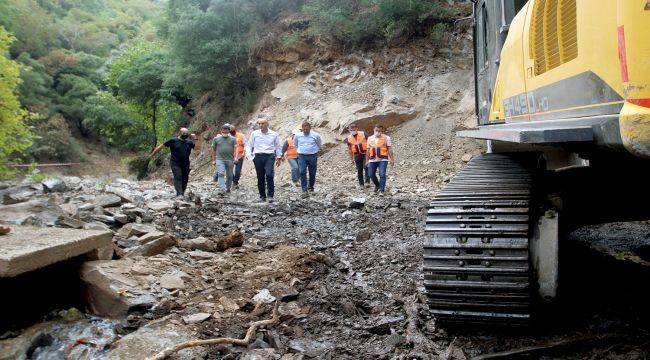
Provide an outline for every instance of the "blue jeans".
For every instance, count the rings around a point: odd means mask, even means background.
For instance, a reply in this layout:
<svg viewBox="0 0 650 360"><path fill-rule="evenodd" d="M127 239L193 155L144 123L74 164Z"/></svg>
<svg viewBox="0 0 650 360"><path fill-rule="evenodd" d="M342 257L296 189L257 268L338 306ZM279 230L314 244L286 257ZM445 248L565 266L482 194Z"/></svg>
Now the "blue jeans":
<svg viewBox="0 0 650 360"><path fill-rule="evenodd" d="M215 179L218 183L219 187L223 190L226 191L230 190L232 184L233 178L233 160L216 160L216 170Z"/></svg>
<svg viewBox="0 0 650 360"><path fill-rule="evenodd" d="M299 170L300 174L301 187L303 192L307 192L309 190L313 192L316 178L317 162L317 154L299 154L298 157ZM307 180L307 173L309 173L309 180Z"/></svg>
<svg viewBox="0 0 650 360"><path fill-rule="evenodd" d="M241 158L238 162L234 164L234 170L233 179L233 183L236 185L238 185L240 179L244 161L244 158Z"/></svg>
<svg viewBox="0 0 650 360"><path fill-rule="evenodd" d="M385 190L386 180L386 176L388 161L380 161L376 162L368 162L368 170L371 179L375 186L382 194ZM379 179L377 179L376 173L378 168L379 170Z"/></svg>
<svg viewBox="0 0 650 360"><path fill-rule="evenodd" d="M292 182L298 182L300 179L300 177L298 159L288 159L288 161L290 168Z"/></svg>

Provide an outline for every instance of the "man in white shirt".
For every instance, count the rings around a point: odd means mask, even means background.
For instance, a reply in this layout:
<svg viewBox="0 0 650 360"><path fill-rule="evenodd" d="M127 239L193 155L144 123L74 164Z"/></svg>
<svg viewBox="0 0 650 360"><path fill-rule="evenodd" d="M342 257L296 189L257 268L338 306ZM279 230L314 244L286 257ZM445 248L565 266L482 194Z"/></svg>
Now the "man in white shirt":
<svg viewBox="0 0 650 360"><path fill-rule="evenodd" d="M384 195L387 177L386 175L388 163L392 166L394 165L394 156L393 154L391 140L389 136L383 134L384 129L382 125L376 125L374 128L374 135L369 137L367 141L366 162L371 179L375 186L375 192L382 196ZM377 170L379 170L379 179L377 179Z"/></svg>
<svg viewBox="0 0 650 360"><path fill-rule="evenodd" d="M302 192L304 197L308 196L308 192L314 192L315 180L316 180L317 158L318 151L322 148L322 140L320 134L314 131L311 131L311 124L308 122L302 122L302 131L294 135L293 141L298 154L298 162ZM309 179L307 181L307 171L309 175Z"/></svg>
<svg viewBox="0 0 650 360"><path fill-rule="evenodd" d="M260 129L252 132L246 144L246 151L247 157L253 161L257 176L257 182L260 199L260 201L274 202L274 164L280 164L282 153L282 148L278 132L269 129L269 123L267 119L263 118L257 121Z"/></svg>

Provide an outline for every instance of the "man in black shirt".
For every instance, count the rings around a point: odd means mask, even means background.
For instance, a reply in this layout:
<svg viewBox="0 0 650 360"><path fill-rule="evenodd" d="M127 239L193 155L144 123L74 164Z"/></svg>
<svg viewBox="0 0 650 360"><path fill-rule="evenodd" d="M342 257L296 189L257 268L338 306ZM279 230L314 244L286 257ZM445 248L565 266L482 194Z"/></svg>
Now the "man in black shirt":
<svg viewBox="0 0 650 360"><path fill-rule="evenodd" d="M180 128L178 137L170 139L164 143L155 148L149 156L151 158L163 148L163 146L169 147L171 152L170 163L170 167L172 171L174 180L174 185L176 192L176 196L183 196L187 186L190 169L190 162L189 158L191 151L195 146L194 142L190 139L190 135L187 128Z"/></svg>

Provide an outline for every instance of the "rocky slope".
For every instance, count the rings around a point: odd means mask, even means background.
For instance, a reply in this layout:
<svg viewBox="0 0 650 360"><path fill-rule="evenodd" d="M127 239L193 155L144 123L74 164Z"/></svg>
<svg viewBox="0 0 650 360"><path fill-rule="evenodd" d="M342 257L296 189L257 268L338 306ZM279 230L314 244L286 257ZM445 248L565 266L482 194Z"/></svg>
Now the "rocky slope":
<svg viewBox="0 0 650 360"><path fill-rule="evenodd" d="M343 141L347 134L347 125L355 123L370 133L374 124L383 124L392 138L397 162L391 173L391 183L408 191L429 192L437 188L467 160L485 149L483 143L454 137L456 130L475 127L471 45L465 31L458 34L447 34L442 46L428 38L418 39L404 46L349 52L323 44L301 40L281 51L273 51L273 47L257 49L252 61L257 64L258 72L267 80L267 87L253 113L241 119L238 127L246 134L251 132L258 116L271 116L272 128L284 135L299 127L302 121L309 120L324 139L327 149L320 162L335 179L353 182L354 178ZM210 103L204 103L194 120L197 127L205 128L200 142L206 145L215 134L219 121L211 116ZM195 162L195 177L207 179L213 169L208 163L208 146L203 146ZM282 180L288 172L284 164L280 172ZM251 166L245 167L246 177L252 177Z"/></svg>

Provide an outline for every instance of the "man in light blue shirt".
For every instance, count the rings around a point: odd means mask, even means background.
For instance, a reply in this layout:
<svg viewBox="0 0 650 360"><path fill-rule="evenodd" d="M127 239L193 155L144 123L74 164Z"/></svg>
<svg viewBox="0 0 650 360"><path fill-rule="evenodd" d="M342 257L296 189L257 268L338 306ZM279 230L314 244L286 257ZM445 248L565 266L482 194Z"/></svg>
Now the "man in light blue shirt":
<svg viewBox="0 0 650 360"><path fill-rule="evenodd" d="M303 194L303 197L307 197L309 192L314 192L314 187L316 178L317 162L317 156L318 152L322 147L322 140L320 134L311 130L311 124L308 122L303 122L301 127L303 131L294 135L294 145L298 153L298 161L301 186ZM307 181L307 172L309 174L309 178Z"/></svg>

